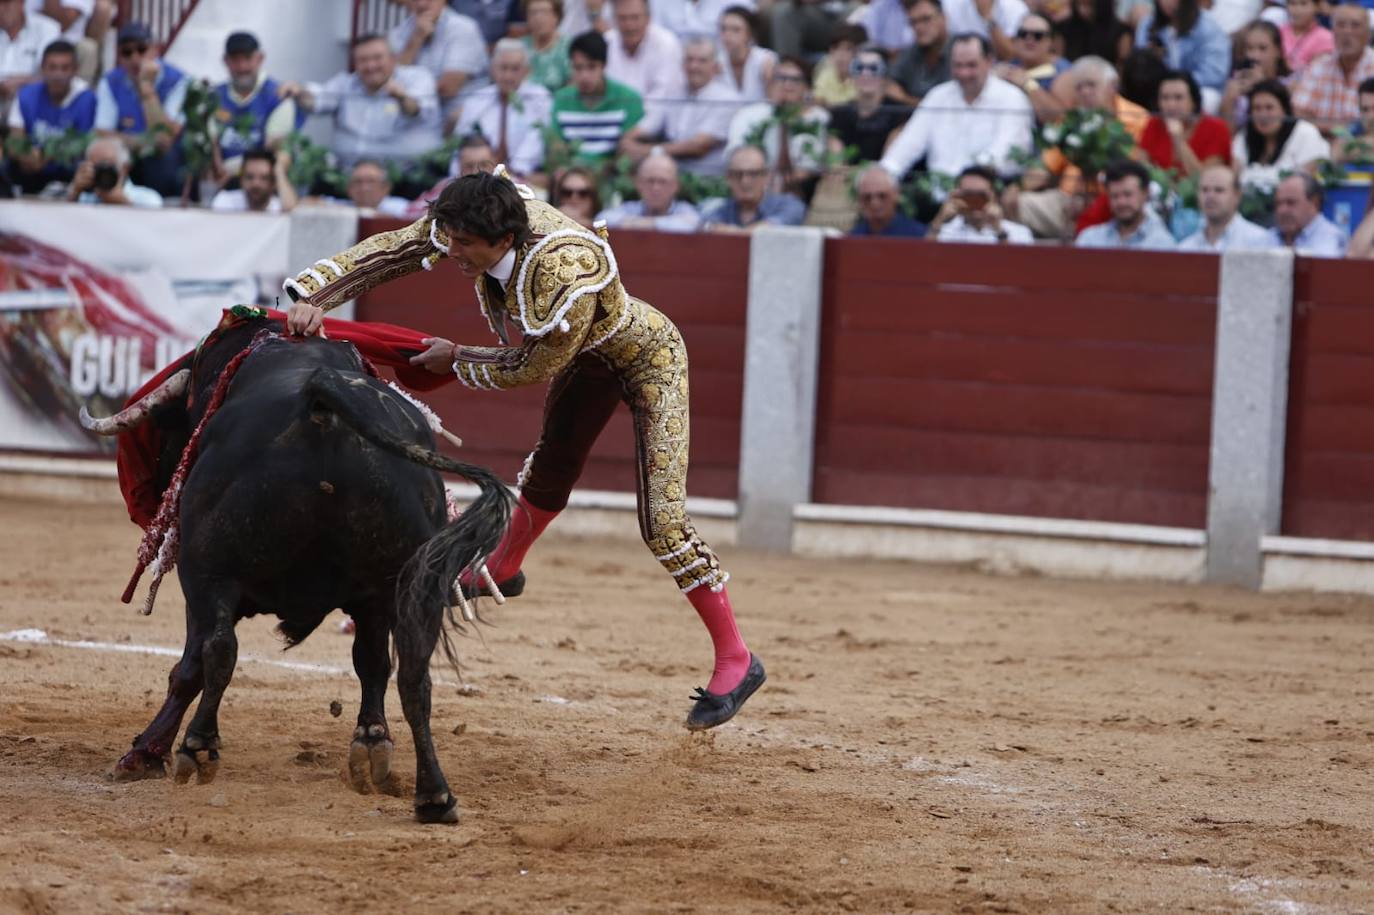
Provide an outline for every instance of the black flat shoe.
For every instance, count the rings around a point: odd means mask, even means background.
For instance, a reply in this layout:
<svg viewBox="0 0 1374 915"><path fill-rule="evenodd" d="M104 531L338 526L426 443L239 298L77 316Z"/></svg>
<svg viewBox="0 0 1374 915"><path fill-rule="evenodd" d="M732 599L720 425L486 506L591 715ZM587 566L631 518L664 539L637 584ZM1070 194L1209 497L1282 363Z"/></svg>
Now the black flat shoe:
<svg viewBox="0 0 1374 915"><path fill-rule="evenodd" d="M525 574L521 571L504 581L497 582L497 587L505 598L520 596L524 589L526 580ZM462 595L469 600L491 595L483 583L479 581L475 583L467 583L462 585Z"/></svg>
<svg viewBox="0 0 1374 915"><path fill-rule="evenodd" d="M702 688L697 688L692 697L696 702L686 719L686 727L693 731L709 729L724 723L732 718L749 698L766 680L766 672L760 660L751 653L750 663L745 676L738 686L727 694L719 695L713 694Z"/></svg>

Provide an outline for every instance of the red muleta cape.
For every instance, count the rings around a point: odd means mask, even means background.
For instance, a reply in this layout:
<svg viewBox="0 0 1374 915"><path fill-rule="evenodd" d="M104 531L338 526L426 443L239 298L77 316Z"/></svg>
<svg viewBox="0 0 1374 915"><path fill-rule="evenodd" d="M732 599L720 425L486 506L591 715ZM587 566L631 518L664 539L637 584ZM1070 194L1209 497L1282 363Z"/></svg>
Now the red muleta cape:
<svg viewBox="0 0 1374 915"><path fill-rule="evenodd" d="M428 348L420 341L431 335L395 325L324 318L324 327L327 338L351 342L366 359L377 365L393 368L399 382L408 389L420 391L433 390L455 379L453 374L439 375L409 364L409 357ZM118 434L116 455L119 485L132 521L145 529L156 515L161 497L157 484L157 468L164 435L153 423L147 422ZM126 407L144 397L182 367L186 357L182 356L165 367L125 401ZM285 321L285 313L267 308L268 318Z"/></svg>

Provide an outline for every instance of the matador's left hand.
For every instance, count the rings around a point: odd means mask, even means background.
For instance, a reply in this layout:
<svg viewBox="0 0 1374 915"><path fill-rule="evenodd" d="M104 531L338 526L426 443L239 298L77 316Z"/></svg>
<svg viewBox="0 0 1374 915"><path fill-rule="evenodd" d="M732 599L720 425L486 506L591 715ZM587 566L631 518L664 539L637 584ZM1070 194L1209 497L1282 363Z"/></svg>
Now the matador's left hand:
<svg viewBox="0 0 1374 915"><path fill-rule="evenodd" d="M421 342L430 348L409 360L410 364L422 367L435 374L450 374L453 370L453 362L456 348L453 343L444 338L423 338Z"/></svg>

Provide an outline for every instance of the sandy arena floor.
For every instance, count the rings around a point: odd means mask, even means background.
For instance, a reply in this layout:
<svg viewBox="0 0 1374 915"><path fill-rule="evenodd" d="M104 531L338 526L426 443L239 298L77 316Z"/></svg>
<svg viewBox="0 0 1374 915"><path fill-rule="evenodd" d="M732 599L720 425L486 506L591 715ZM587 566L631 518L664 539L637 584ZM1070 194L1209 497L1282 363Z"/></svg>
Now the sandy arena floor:
<svg viewBox="0 0 1374 915"><path fill-rule="evenodd" d="M772 677L735 723L694 739L679 725L709 660L709 642L692 613L639 545L550 538L530 559L531 592L490 615L496 625L463 642L468 694L438 664L433 718L441 760L464 811L459 826L420 826L411 820L412 747L393 690L388 702L407 796L355 795L341 778L358 698L346 639L328 627L285 656L263 618L240 625L240 665L221 716L224 762L213 785L109 784L104 775L160 704L172 659L134 650L139 645L181 649L183 603L171 579L150 619L116 600L130 572L138 533L118 507L0 501L0 634L31 628L97 648L0 641L0 913L141 912L752 912L787 911L1077 913L1161 911L1374 912L1374 601L1334 596L1262 595L1215 589L987 577L964 570L885 563L827 564L725 551L742 626Z"/></svg>

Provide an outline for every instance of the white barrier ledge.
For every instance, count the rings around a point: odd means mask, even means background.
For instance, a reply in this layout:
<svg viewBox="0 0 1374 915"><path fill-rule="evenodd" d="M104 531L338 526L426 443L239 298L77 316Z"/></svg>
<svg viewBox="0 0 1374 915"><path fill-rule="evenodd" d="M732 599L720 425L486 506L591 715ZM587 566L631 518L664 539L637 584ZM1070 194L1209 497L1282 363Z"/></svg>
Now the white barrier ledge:
<svg viewBox="0 0 1374 915"><path fill-rule="evenodd" d="M63 457L19 454L0 454L0 473L34 474L67 477L80 477L106 479L115 479L117 475L115 461L104 457Z"/></svg>

